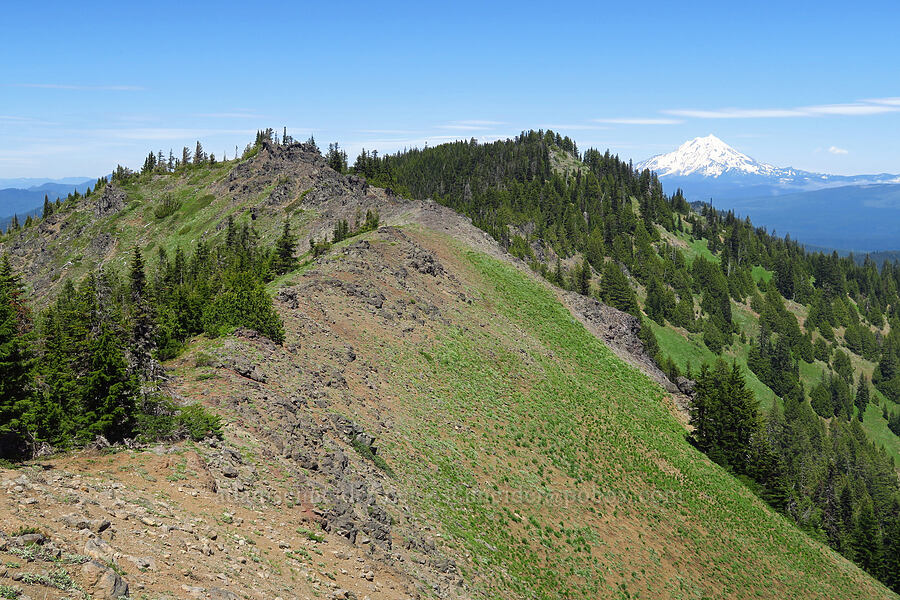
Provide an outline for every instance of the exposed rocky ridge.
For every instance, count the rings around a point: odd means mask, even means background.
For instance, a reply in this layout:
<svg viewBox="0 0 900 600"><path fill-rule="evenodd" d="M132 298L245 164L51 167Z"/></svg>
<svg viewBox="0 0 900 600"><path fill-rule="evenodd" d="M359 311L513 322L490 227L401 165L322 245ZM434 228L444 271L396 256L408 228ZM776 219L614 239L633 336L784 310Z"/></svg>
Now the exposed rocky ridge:
<svg viewBox="0 0 900 600"><path fill-rule="evenodd" d="M276 304L285 321L289 341L282 347L251 330L239 330L232 336L186 354L170 365L170 393L186 401L200 399L217 407L230 423L225 442L120 453L100 461L111 480L92 478L91 456L55 459L31 475L7 474L8 510L0 510L0 530L8 531L29 523L47 532L52 549L118 565L127 575L121 583L90 561L83 572L68 568L83 589L124 589L202 598L226 597L219 590L259 588L250 598L305 597L270 573L265 586L256 585L247 552L248 529L228 522L237 519L267 527L256 540L257 549L269 544L280 562L302 571L314 590L350 591L358 597L418 597L426 593L443 598L469 597L457 563L465 557L445 552L430 527L421 523L395 479L373 461L376 456L390 469L391 455L383 459L379 440L393 430L389 387L390 371L372 360L371 335L428 340L436 328L456 321L454 307L471 304L474 298L434 252L422 245L415 231L388 226L341 249L276 293ZM297 563L288 552L310 553L309 548L334 548L365 563L358 575L331 579ZM439 206L422 203L398 221L439 223L456 234L465 229L479 246L494 244L456 215ZM290 527L273 527L273 519L298 524L324 542L305 540ZM181 555L198 557L188 575L179 567ZM617 311L594 307L601 319L620 318ZM36 560L23 569L51 568ZM329 565L342 565L341 559L323 561ZM606 323L606 331L616 331L616 324ZM141 530L143 543L131 540ZM71 487L82 491L69 499Z"/></svg>

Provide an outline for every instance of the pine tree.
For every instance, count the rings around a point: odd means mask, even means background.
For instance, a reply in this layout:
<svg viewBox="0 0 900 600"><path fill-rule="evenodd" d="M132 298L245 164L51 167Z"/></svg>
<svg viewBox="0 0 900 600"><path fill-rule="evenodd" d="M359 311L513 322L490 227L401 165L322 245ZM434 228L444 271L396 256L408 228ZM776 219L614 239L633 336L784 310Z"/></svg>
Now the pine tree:
<svg viewBox="0 0 900 600"><path fill-rule="evenodd" d="M33 392L31 388L33 369L33 358L30 343L30 316L21 306L22 286L17 274L13 272L6 255L0 261L0 458L18 458L27 452L27 426L28 414L33 408Z"/></svg>
<svg viewBox="0 0 900 600"><path fill-rule="evenodd" d="M297 260L293 257L296 247L296 240L290 230L290 225L288 220L284 221L282 234L279 238L276 243L274 262L275 262L274 269L277 274L283 274L293 270Z"/></svg>
<svg viewBox="0 0 900 600"><path fill-rule="evenodd" d="M588 296L590 295L591 271L590 265L585 258L582 262L578 271L578 292L583 295Z"/></svg>
<svg viewBox="0 0 900 600"><path fill-rule="evenodd" d="M146 285L146 276L143 258L139 248L136 245L133 250L131 267L130 272L130 285L133 301L137 301L143 298Z"/></svg>
<svg viewBox="0 0 900 600"><path fill-rule="evenodd" d="M694 429L691 436L696 446L720 464L729 466L739 473L747 473L752 470L750 461L752 440L760 431L757 401L752 391L747 388L739 367L734 362L730 368L719 358L711 370L704 366L697 380L690 410L690 422Z"/></svg>
<svg viewBox="0 0 900 600"><path fill-rule="evenodd" d="M129 374L122 350L122 342L106 320L101 320L98 325L99 329L89 340L87 370L83 377L83 383L81 387L81 407L79 436L82 441L88 441L101 434L111 441L119 441L128 435L133 424L136 403L137 383L135 377Z"/></svg>
<svg viewBox="0 0 900 600"><path fill-rule="evenodd" d="M53 206L49 199L48 195L45 193L42 215L42 219L48 218L53 212Z"/></svg>
<svg viewBox="0 0 900 600"><path fill-rule="evenodd" d="M879 572L881 564L881 536L877 519L873 509L872 501L867 494L863 501L857 520L852 542L855 561L864 569L870 573L875 574Z"/></svg>
<svg viewBox="0 0 900 600"><path fill-rule="evenodd" d="M139 376L149 374L151 363L151 354L154 347L154 340L155 326L149 299L146 292L146 276L144 262L139 248L135 247L133 253L130 274L131 305L130 309L131 335L129 353L131 360L131 372Z"/></svg>
<svg viewBox="0 0 900 600"><path fill-rule="evenodd" d="M870 400L870 393L868 381L865 375L860 375L855 398L855 404L857 408L857 418L862 421L868 404Z"/></svg>
<svg viewBox="0 0 900 600"><path fill-rule="evenodd" d="M202 164L207 161L207 157L203 149L201 142L198 140L196 143L196 148L194 154L194 164Z"/></svg>
<svg viewBox="0 0 900 600"><path fill-rule="evenodd" d="M606 263L601 279L600 288L601 299L607 304L613 307L636 316L640 315L639 309L634 291L629 284L626 277L618 265L611 261Z"/></svg>

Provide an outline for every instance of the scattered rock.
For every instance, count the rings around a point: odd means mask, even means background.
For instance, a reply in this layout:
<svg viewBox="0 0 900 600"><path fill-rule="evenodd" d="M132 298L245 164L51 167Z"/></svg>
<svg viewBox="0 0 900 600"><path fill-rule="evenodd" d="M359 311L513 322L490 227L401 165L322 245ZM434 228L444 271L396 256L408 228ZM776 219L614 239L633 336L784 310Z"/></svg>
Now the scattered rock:
<svg viewBox="0 0 900 600"><path fill-rule="evenodd" d="M90 519L75 513L71 513L60 518L61 522L69 527L79 530L87 529L96 533L101 533L111 526L110 520L98 519Z"/></svg>
<svg viewBox="0 0 900 600"><path fill-rule="evenodd" d="M30 533L11 538L11 545L22 547L33 544L40 545L44 544L47 540L46 536L41 533Z"/></svg>
<svg viewBox="0 0 900 600"><path fill-rule="evenodd" d="M231 369L240 375L249 379L262 383L267 383L267 376L263 372L258 365L253 364L248 358L242 356L233 358L230 365Z"/></svg>
<svg viewBox="0 0 900 600"><path fill-rule="evenodd" d="M83 553L95 560L109 562L113 560L115 556L115 550L103 539L94 537L87 540L84 547Z"/></svg>
<svg viewBox="0 0 900 600"><path fill-rule="evenodd" d="M87 590L95 600L117 600L123 596L128 596L129 586L125 580L112 569L97 561L93 560L84 564L81 570Z"/></svg>

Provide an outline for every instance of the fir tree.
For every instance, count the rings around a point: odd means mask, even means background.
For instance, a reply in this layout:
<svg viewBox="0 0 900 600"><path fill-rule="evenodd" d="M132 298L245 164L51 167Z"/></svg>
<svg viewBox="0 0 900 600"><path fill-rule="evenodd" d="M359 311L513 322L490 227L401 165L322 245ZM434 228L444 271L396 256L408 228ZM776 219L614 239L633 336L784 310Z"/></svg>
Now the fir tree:
<svg viewBox="0 0 900 600"><path fill-rule="evenodd" d="M30 320L27 314L22 311L19 300L23 292L19 278L12 270L7 257L0 258L0 457L19 457L26 451L27 435L27 417L32 407L33 393L31 388L32 376L32 353L29 340Z"/></svg>
<svg viewBox="0 0 900 600"><path fill-rule="evenodd" d="M283 274L293 270L296 264L296 260L294 254L296 247L296 240L290 230L290 225L288 220L284 221L282 234L278 239L276 243L274 261L274 269L277 274Z"/></svg>
<svg viewBox="0 0 900 600"><path fill-rule="evenodd" d="M857 408L857 417L862 422L865 411L870 400L870 392L867 378L863 375L860 375L855 398L855 404Z"/></svg>
<svg viewBox="0 0 900 600"><path fill-rule="evenodd" d="M204 164L207 160L207 156L204 150L200 141L198 140L196 143L196 147L194 153L194 164Z"/></svg>
<svg viewBox="0 0 900 600"><path fill-rule="evenodd" d="M640 314L639 309L634 291L629 284L626 277L618 265L613 262L607 262L604 268L600 285L600 294L602 299L605 303L618 309L636 316Z"/></svg>
<svg viewBox="0 0 900 600"><path fill-rule="evenodd" d="M586 259L584 259L581 264L578 270L578 285L577 289L579 293L586 296L590 296L591 273L591 269L590 265Z"/></svg>

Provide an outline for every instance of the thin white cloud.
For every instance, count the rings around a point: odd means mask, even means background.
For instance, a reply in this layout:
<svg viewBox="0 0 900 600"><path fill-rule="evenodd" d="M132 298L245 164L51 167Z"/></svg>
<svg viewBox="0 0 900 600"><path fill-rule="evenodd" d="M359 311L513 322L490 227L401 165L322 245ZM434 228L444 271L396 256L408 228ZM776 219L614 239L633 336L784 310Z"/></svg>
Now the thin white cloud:
<svg viewBox="0 0 900 600"><path fill-rule="evenodd" d="M689 118L710 119L733 119L756 118L777 118L809 116L798 110L794 109L753 109L723 108L725 109L705 110L683 109L674 109L660 111L666 114Z"/></svg>
<svg viewBox="0 0 900 600"><path fill-rule="evenodd" d="M455 123L466 125L494 126L506 124L500 121L486 120L478 120L474 119L470 120L455 121Z"/></svg>
<svg viewBox="0 0 900 600"><path fill-rule="evenodd" d="M584 131L603 130L607 130L610 128L602 125L578 124L548 124L541 126L542 129L561 130Z"/></svg>
<svg viewBox="0 0 900 600"><path fill-rule="evenodd" d="M10 84L4 84L9 87L48 89L68 90L89 91L142 91L147 89L141 86L125 85L80 85L49 83L14 83Z"/></svg>
<svg viewBox="0 0 900 600"><path fill-rule="evenodd" d="M608 118L606 119L593 119L594 122L612 124L639 125L671 125L683 123L684 120L667 118Z"/></svg>
<svg viewBox="0 0 900 600"><path fill-rule="evenodd" d="M469 119L471 120L461 120L453 121L447 124L437 126L438 129L457 131L486 131L499 125L504 125L504 122L486 120Z"/></svg>
<svg viewBox="0 0 900 600"><path fill-rule="evenodd" d="M806 107L800 110L808 111L812 115L838 115L851 116L880 114L900 111L900 106L879 105L856 103L850 104L835 104Z"/></svg>
<svg viewBox="0 0 900 600"><path fill-rule="evenodd" d="M865 100L865 102L876 104L880 104L892 106L900 106L900 97L890 97L886 98L882 98L870 99Z"/></svg>
<svg viewBox="0 0 900 600"><path fill-rule="evenodd" d="M4 123L18 125L53 125L56 123L21 116L9 115L0 115L0 123Z"/></svg>
<svg viewBox="0 0 900 600"><path fill-rule="evenodd" d="M770 118L814 117L827 116L865 116L896 112L900 111L900 98L886 98L878 100L869 100L851 103L814 105L794 108L725 108L708 110L704 109L670 109L661 111L662 113L686 118L709 119L747 119Z"/></svg>
<svg viewBox="0 0 900 600"><path fill-rule="evenodd" d="M194 116L205 118L241 119L263 119L266 117L257 113L247 112L221 112L217 113L201 113Z"/></svg>
<svg viewBox="0 0 900 600"><path fill-rule="evenodd" d="M491 127L475 125L453 124L448 124L446 125L441 125L437 126L438 129L460 131L482 131L489 130Z"/></svg>
<svg viewBox="0 0 900 600"><path fill-rule="evenodd" d="M420 134L421 132L409 130L395 129L361 129L357 133L371 134L384 135L413 135Z"/></svg>
<svg viewBox="0 0 900 600"><path fill-rule="evenodd" d="M178 128L130 128L126 129L112 129L94 130L95 133L107 139L148 140L165 140L198 139L218 135L253 135L256 130L242 129L200 129Z"/></svg>
<svg viewBox="0 0 900 600"><path fill-rule="evenodd" d="M826 150L830 153L836 155L844 155L848 154L848 150L832 145Z"/></svg>

